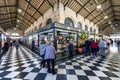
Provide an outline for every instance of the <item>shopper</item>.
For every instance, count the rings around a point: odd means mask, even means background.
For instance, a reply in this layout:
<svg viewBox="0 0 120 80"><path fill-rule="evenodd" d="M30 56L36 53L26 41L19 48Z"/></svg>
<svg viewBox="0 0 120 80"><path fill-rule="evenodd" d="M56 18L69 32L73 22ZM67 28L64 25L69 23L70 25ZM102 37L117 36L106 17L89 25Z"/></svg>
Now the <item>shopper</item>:
<svg viewBox="0 0 120 80"><path fill-rule="evenodd" d="M93 40L93 42L91 44L91 51L93 56L96 56L97 55L98 43L97 42Z"/></svg>
<svg viewBox="0 0 120 80"><path fill-rule="evenodd" d="M42 57L42 61L41 62L40 67L45 67L45 61L44 57L45 55L44 48L46 47L45 43L46 43L44 39L42 39L40 45L39 44L40 56Z"/></svg>
<svg viewBox="0 0 120 80"><path fill-rule="evenodd" d="M3 52L2 53L3 56L8 50L9 48L9 46L8 42L5 42L3 47L2 48Z"/></svg>
<svg viewBox="0 0 120 80"><path fill-rule="evenodd" d="M96 48L96 54L99 53L99 48L98 43L99 45L99 41L100 40L96 39L96 45L97 43Z"/></svg>
<svg viewBox="0 0 120 80"><path fill-rule="evenodd" d="M105 57L105 42L101 39L99 42L98 47L99 45L100 55L100 56Z"/></svg>
<svg viewBox="0 0 120 80"><path fill-rule="evenodd" d="M74 51L73 44L72 43L68 41L68 47L69 59L72 59L73 57L73 49Z"/></svg>
<svg viewBox="0 0 120 80"><path fill-rule="evenodd" d="M11 39L10 43L10 47L12 47L13 44L11 43L13 43Z"/></svg>
<svg viewBox="0 0 120 80"><path fill-rule="evenodd" d="M113 41L114 40L110 39L111 44L113 47Z"/></svg>
<svg viewBox="0 0 120 80"><path fill-rule="evenodd" d="M45 52L45 57L44 57L47 62L48 71L46 72L50 73L54 74L52 75L56 74L54 66L55 66L55 53L56 51L54 47L53 48L53 44L52 46L50 40L49 42L48 40L47 45L44 50ZM51 67L50 65L51 63ZM51 68L52 68L52 69L51 70Z"/></svg>
<svg viewBox="0 0 120 80"><path fill-rule="evenodd" d="M91 43L89 39L86 39L85 43L85 47L86 53L85 51L85 56L90 55L90 45Z"/></svg>
<svg viewBox="0 0 120 80"><path fill-rule="evenodd" d="M19 46L19 42L17 40L15 43L16 50L18 51Z"/></svg>
<svg viewBox="0 0 120 80"><path fill-rule="evenodd" d="M120 49L120 41L119 39L117 43L118 49Z"/></svg>
<svg viewBox="0 0 120 80"><path fill-rule="evenodd" d="M35 40L33 38L32 43L32 51L34 51L35 45Z"/></svg>

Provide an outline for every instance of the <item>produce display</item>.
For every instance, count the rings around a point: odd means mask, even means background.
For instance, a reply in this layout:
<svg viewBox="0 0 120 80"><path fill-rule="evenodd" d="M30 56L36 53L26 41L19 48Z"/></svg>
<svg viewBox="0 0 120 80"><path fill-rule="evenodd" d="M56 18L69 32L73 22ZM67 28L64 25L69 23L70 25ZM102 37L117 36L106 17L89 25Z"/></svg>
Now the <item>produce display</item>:
<svg viewBox="0 0 120 80"><path fill-rule="evenodd" d="M85 33L79 33L78 35L78 39L84 40L89 36Z"/></svg>
<svg viewBox="0 0 120 80"><path fill-rule="evenodd" d="M78 47L82 46L80 45L83 44L84 44L85 39L88 38L88 34L84 32L80 32L82 33L78 33Z"/></svg>

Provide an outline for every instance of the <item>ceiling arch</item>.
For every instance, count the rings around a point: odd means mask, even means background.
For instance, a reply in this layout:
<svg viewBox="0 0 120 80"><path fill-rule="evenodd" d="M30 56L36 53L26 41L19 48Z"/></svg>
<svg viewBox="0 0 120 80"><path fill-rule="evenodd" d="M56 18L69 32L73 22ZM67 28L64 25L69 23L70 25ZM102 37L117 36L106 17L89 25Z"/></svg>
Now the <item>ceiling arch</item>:
<svg viewBox="0 0 120 80"><path fill-rule="evenodd" d="M32 24L36 21L37 21L38 18L43 16L46 11L54 6L57 1L63 3L65 10L65 7L69 7L71 9L76 12L76 15L79 14L83 16L84 18L89 20L95 24L98 25L101 30L103 30L110 26L109 22L120 21L120 1L116 0L0 0L0 26L5 29L10 28L18 27L19 28L25 30ZM101 4L101 8L99 9L95 8L100 4ZM109 16L106 18L105 20L105 16Z"/></svg>

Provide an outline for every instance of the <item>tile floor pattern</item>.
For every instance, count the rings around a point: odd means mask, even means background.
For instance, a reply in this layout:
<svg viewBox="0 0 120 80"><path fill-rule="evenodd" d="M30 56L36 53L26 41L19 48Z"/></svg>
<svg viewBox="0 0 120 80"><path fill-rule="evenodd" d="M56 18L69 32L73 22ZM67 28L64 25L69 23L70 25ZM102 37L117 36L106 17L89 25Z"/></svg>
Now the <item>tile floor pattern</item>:
<svg viewBox="0 0 120 80"><path fill-rule="evenodd" d="M82 55L80 55L80 56L67 61L55 66L56 68L57 73L58 74L54 75L47 73L47 69L41 69L39 68L39 64L41 59L40 57L33 53L29 50L23 47L21 47L18 51L17 53L15 49L16 48L14 48L7 53L5 57L4 57L0 67L0 80L120 80L120 55L109 59L110 58L104 59L99 58L101 57L95 57L89 56L85 57Z"/></svg>

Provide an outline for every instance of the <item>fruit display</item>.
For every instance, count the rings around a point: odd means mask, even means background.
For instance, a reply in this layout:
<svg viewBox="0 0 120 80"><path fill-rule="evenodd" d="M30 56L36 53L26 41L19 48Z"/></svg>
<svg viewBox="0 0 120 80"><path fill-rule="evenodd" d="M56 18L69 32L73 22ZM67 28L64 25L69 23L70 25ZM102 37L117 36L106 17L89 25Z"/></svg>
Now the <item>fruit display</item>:
<svg viewBox="0 0 120 80"><path fill-rule="evenodd" d="M83 42L84 44L85 39L88 38L88 34L83 32L79 33L78 34L78 47L80 47Z"/></svg>
<svg viewBox="0 0 120 80"><path fill-rule="evenodd" d="M78 35L78 39L84 40L89 36L85 33L79 33Z"/></svg>

